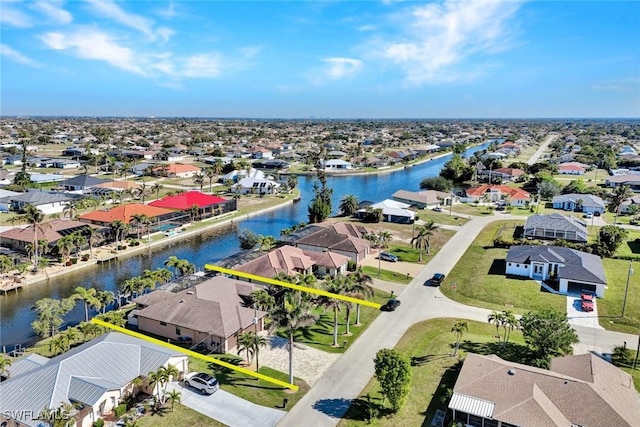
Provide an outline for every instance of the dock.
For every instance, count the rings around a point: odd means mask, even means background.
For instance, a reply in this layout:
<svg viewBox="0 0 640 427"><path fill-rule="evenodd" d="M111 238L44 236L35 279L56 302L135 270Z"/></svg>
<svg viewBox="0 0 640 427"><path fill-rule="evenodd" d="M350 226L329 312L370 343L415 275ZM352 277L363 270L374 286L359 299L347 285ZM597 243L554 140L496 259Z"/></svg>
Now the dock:
<svg viewBox="0 0 640 427"><path fill-rule="evenodd" d="M23 289L24 284L21 282L12 281L8 282L2 283L0 285L0 295L5 295L9 293L11 291L16 291L16 292Z"/></svg>

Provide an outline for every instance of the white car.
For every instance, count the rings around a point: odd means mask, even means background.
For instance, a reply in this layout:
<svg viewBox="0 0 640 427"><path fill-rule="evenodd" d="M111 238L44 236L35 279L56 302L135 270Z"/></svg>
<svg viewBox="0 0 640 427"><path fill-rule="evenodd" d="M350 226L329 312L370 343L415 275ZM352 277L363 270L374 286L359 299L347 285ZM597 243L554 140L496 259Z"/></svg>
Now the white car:
<svg viewBox="0 0 640 427"><path fill-rule="evenodd" d="M593 213L589 212L588 212L584 214L583 217L588 219L593 218Z"/></svg>
<svg viewBox="0 0 640 427"><path fill-rule="evenodd" d="M202 392L208 394L212 394L219 389L219 383L217 379L208 374L204 373L193 372L185 375L184 383L186 387L191 387L197 389Z"/></svg>

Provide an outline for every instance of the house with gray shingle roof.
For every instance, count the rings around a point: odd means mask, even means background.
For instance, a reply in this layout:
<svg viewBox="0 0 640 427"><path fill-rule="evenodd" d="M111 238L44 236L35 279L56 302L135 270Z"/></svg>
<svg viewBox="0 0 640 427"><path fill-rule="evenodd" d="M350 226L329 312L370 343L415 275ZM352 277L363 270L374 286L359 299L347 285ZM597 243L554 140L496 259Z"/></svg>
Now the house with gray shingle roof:
<svg viewBox="0 0 640 427"><path fill-rule="evenodd" d="M519 246L511 246L506 257L506 275L525 277L542 281L555 278L559 283L559 292L563 293L576 292L583 290L593 292L599 297L603 297L606 284L606 280L602 264L601 258L595 255L569 248L555 246L531 245L523 245Z"/></svg>
<svg viewBox="0 0 640 427"><path fill-rule="evenodd" d="M587 228L585 223L574 217L557 214L551 214L547 215L539 214L528 217L524 226L524 237L530 239L536 239L553 240L560 239L574 242L587 243Z"/></svg>
<svg viewBox="0 0 640 427"><path fill-rule="evenodd" d="M80 196L64 193L40 191L33 191L29 190L29 191L15 195L6 197L0 201L1 202L9 202L12 210L21 211L27 205L32 205L40 210L45 214L62 213L67 202L74 200L78 200Z"/></svg>
<svg viewBox="0 0 640 427"><path fill-rule="evenodd" d="M574 211L578 209L585 213L589 212L592 213L598 212L602 214L605 210L605 204L602 198L594 195L572 193L570 194L566 194L554 196L552 200L554 210L555 209L562 209L568 211Z"/></svg>
<svg viewBox="0 0 640 427"><path fill-rule="evenodd" d="M635 390L631 376L615 366L593 354L586 354L554 358L548 370L506 361L495 355L480 355L468 353L455 384L449 406L454 420L466 425L514 427L599 426L637 426L640 418L640 398Z"/></svg>
<svg viewBox="0 0 640 427"><path fill-rule="evenodd" d="M182 373L188 372L188 356L152 343L120 333L111 332L77 347L61 355L51 359L40 356L29 356L13 363L8 369L9 376L7 380L0 383L0 421L7 421L9 425L32 426L44 426L43 421L36 419L44 408L55 409L63 404L76 403L80 409L76 415L76 425L80 427L88 427L99 418L112 413L114 409L132 389L132 381L139 377L145 379L149 372L155 371L161 366L173 365ZM142 390L150 391L146 382Z"/></svg>

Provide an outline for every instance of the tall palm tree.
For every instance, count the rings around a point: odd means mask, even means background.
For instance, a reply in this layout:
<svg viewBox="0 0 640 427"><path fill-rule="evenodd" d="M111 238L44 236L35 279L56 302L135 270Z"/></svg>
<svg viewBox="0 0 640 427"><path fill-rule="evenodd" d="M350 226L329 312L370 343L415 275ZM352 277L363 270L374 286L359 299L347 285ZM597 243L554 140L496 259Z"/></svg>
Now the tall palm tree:
<svg viewBox="0 0 640 427"><path fill-rule="evenodd" d="M462 337L467 330L468 332L468 323L465 321L457 321L453 326L451 330L451 332L455 333L456 335L456 341L455 348L453 356L456 356L458 351L460 342Z"/></svg>
<svg viewBox="0 0 640 427"><path fill-rule="evenodd" d="M289 382L293 384L294 377L293 372L293 362L294 334L299 330L313 325L317 322L318 318L312 311L310 305L298 298L292 292L287 292L281 305L275 307L273 311L269 315L272 321L270 325L270 330L283 329L289 340Z"/></svg>
<svg viewBox="0 0 640 427"><path fill-rule="evenodd" d="M411 240L411 245L419 250L419 261L422 262L423 260L423 249L428 249L429 246L427 236L427 229L423 226L419 226L417 229L417 233Z"/></svg>
<svg viewBox="0 0 640 427"><path fill-rule="evenodd" d="M129 226L121 220L114 220L110 225L111 230L114 237L116 250L119 246L121 238L122 240L126 234L128 230Z"/></svg>
<svg viewBox="0 0 640 427"><path fill-rule="evenodd" d="M496 328L496 335L499 340L500 338L499 327L501 326L503 322L505 317L503 312L493 311L492 313L488 315L488 321L490 324L494 324Z"/></svg>
<svg viewBox="0 0 640 427"><path fill-rule="evenodd" d="M33 239L34 261L34 271L38 271L38 231L40 228L45 216L42 211L41 211L34 206L27 203L23 210L23 215L27 222L33 227L34 233Z"/></svg>
<svg viewBox="0 0 640 427"><path fill-rule="evenodd" d="M163 395L166 394L167 387L169 382L173 379L178 377L179 373L180 373L176 366L170 364L167 366L162 366L158 369L161 373L163 389Z"/></svg>
<svg viewBox="0 0 640 427"><path fill-rule="evenodd" d="M259 352L261 347L265 347L267 345L267 341L266 337L259 335L256 333L251 332L252 346L256 362L256 372L259 371Z"/></svg>
<svg viewBox="0 0 640 427"><path fill-rule="evenodd" d="M88 243L90 251L90 257L93 258L93 248L96 243L99 242L102 236L100 232L95 228L90 226L84 228L83 231Z"/></svg>
<svg viewBox="0 0 640 427"><path fill-rule="evenodd" d="M68 261L71 253L74 247L73 239L69 235L61 238L57 241L56 246L59 254L63 263Z"/></svg>
<svg viewBox="0 0 640 427"><path fill-rule="evenodd" d="M317 303L320 307L332 309L333 313L333 347L338 347L338 314L341 310L344 304L344 301L333 297L321 296L317 301ZM326 282L323 287L325 291L336 294L345 294L347 289L345 281L340 276L332 279Z"/></svg>
<svg viewBox="0 0 640 427"><path fill-rule="evenodd" d="M374 295L374 291L371 285L373 282L373 278L365 273L362 269L362 267L358 267L355 272L349 275L349 284L348 295L362 299L366 299ZM356 304L356 320L355 325L360 325L360 304ZM347 333L349 326L347 318Z"/></svg>
<svg viewBox="0 0 640 427"><path fill-rule="evenodd" d="M68 214L70 221L74 218L77 213L78 209L78 205L77 201L73 200L72 200L68 202L63 206L63 214L66 215Z"/></svg>
<svg viewBox="0 0 640 427"><path fill-rule="evenodd" d="M96 295L97 291L93 288L89 288L89 289L79 286L74 289L73 297L78 300L82 300L84 303L85 321L89 322L89 316L88 312L89 306L96 306L100 305L100 301Z"/></svg>
<svg viewBox="0 0 640 427"><path fill-rule="evenodd" d="M171 390L167 395L168 400L171 402L171 410L173 413L174 409L174 404L176 403L180 403L181 401L181 393L176 390Z"/></svg>
<svg viewBox="0 0 640 427"><path fill-rule="evenodd" d="M204 183L205 176L203 173L199 172L198 172L193 175L192 179L194 183L195 184L199 186L200 190L201 191L202 191Z"/></svg>
<svg viewBox="0 0 640 427"><path fill-rule="evenodd" d="M178 276L178 271L177 269L179 265L181 260L176 256L172 255L164 262L164 266L169 268L173 268L174 270L173 276L176 277Z"/></svg>
<svg viewBox="0 0 640 427"><path fill-rule="evenodd" d="M254 351L253 345L254 341L252 337L253 332L244 332L239 334L237 340L237 347L238 355L242 355L241 354L244 350L246 354L247 365L251 365Z"/></svg>
<svg viewBox="0 0 640 427"><path fill-rule="evenodd" d="M195 273L196 268L194 264L190 262L186 259L181 259L176 268L178 273L180 276L184 276Z"/></svg>
<svg viewBox="0 0 640 427"><path fill-rule="evenodd" d="M255 304L256 308L262 311L270 311L273 307L275 303L275 298L271 295L265 290L261 289L252 292L250 297L253 304Z"/></svg>
<svg viewBox="0 0 640 427"><path fill-rule="evenodd" d="M633 193L629 185L622 185L624 186L616 187L609 195L610 202L608 208L609 212L615 213L614 226L617 222L617 219L621 209L623 202L630 198Z"/></svg>
<svg viewBox="0 0 640 427"><path fill-rule="evenodd" d="M509 310L503 311L504 319L502 323L502 326L504 330L504 334L503 347L507 343L510 337L510 334L514 328L519 328L519 320L515 316L513 312Z"/></svg>
<svg viewBox="0 0 640 427"><path fill-rule="evenodd" d="M156 199L159 199L159 195L160 191L164 188L163 185L158 182L156 182L152 185L151 190L151 191L155 193L156 197Z"/></svg>
<svg viewBox="0 0 640 427"><path fill-rule="evenodd" d="M271 249L275 244L276 243L276 239L272 236L266 236L260 235L259 238L259 251L262 252L265 250L267 251Z"/></svg>
<svg viewBox="0 0 640 427"><path fill-rule="evenodd" d="M359 208L358 198L354 195L350 194L344 196L341 200L339 207L339 211L346 216L352 216L356 213Z"/></svg>
<svg viewBox="0 0 640 427"><path fill-rule="evenodd" d="M203 170L204 176L208 177L209 185L209 192L212 193L212 186L213 178L219 173L213 168L215 167L205 167Z"/></svg>
<svg viewBox="0 0 640 427"><path fill-rule="evenodd" d="M115 301L115 296L113 292L105 290L99 290L96 294L96 298L98 299L100 303L99 305L102 309L102 314L105 314L106 310L106 307L110 304Z"/></svg>
<svg viewBox="0 0 640 427"><path fill-rule="evenodd" d="M140 238L140 226L144 221L146 215L142 214L135 214L131 216L131 222L135 224L138 241Z"/></svg>

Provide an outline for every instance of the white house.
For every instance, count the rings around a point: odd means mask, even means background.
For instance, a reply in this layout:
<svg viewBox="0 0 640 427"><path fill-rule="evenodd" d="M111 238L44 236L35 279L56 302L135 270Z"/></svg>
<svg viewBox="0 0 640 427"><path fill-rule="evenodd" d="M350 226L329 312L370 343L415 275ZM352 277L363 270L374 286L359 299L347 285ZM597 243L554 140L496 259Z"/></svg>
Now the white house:
<svg viewBox="0 0 640 427"><path fill-rule="evenodd" d="M270 179L246 177L239 180L237 184L234 184L231 188L232 192L236 194L275 194L282 185Z"/></svg>
<svg viewBox="0 0 640 427"><path fill-rule="evenodd" d="M606 284L606 280L600 257L573 249L563 247L536 245L511 246L507 254L505 275L510 275L529 278L542 281L550 279L558 279L560 293L575 293L585 290L593 292L599 297L603 297Z"/></svg>
<svg viewBox="0 0 640 427"><path fill-rule="evenodd" d="M395 200L387 199L381 202L373 204L370 207L358 210L357 214L359 218L364 218L371 210L382 209L383 220L387 222L398 223L412 223L415 219L415 212L409 209L411 205L406 203L399 202Z"/></svg>
<svg viewBox="0 0 640 427"><path fill-rule="evenodd" d="M331 159L324 162L324 169L327 171L338 171L349 170L353 169L352 163L341 159Z"/></svg>

